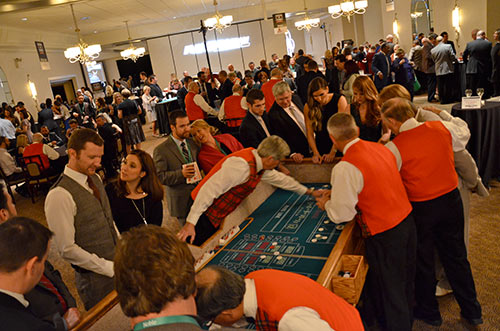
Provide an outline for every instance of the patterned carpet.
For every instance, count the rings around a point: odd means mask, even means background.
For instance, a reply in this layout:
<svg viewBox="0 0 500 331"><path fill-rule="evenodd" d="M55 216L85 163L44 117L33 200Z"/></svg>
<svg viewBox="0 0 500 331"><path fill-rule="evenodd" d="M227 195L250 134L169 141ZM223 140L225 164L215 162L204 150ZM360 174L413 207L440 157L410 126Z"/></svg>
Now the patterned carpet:
<svg viewBox="0 0 500 331"><path fill-rule="evenodd" d="M473 195L471 201L471 230L469 260L471 264L479 300L482 305L484 324L479 328L470 328L460 317L459 308L452 294L439 299L444 324L439 328L433 328L419 321L415 322L413 330L500 330L500 257L499 253L500 234L499 230L500 218L499 208L500 204L500 183L492 180L491 185L490 197L484 198ZM16 194L18 215L32 218L46 225L43 208L45 196L45 192L39 192L34 205L30 200ZM74 272L67 262L63 261L52 246L48 258L61 273L70 290L77 300L79 309L83 312L85 311L74 286ZM144 130L148 139L143 145L143 149L152 154L153 150L163 139L152 138L149 126L145 125ZM164 226L178 228L177 224L166 214ZM422 105L421 97L415 102Z"/></svg>

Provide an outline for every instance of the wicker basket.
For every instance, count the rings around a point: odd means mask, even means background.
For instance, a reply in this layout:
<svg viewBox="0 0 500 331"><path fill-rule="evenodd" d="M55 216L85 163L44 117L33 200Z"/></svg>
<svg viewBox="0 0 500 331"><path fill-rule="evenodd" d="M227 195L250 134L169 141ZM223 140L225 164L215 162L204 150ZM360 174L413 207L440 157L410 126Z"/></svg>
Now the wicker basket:
<svg viewBox="0 0 500 331"><path fill-rule="evenodd" d="M334 270L334 275L332 278L332 284L333 292L343 298L348 302L352 304L357 304L361 294L366 276L368 266L363 256L361 255L342 255L339 262ZM351 274L349 278L345 278L338 275L340 271L347 271Z"/></svg>

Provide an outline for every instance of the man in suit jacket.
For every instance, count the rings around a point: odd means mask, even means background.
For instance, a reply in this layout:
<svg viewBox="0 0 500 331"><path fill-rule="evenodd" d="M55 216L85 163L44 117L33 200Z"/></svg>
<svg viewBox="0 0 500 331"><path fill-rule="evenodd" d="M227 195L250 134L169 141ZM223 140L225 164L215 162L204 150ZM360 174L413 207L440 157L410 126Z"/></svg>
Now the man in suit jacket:
<svg viewBox="0 0 500 331"><path fill-rule="evenodd" d="M313 60L310 60L305 63L305 67L306 73L297 79L296 83L297 87L297 92L303 104L307 103L307 95L309 84L313 79L317 77L323 77L326 81L326 77L318 70L317 62Z"/></svg>
<svg viewBox="0 0 500 331"><path fill-rule="evenodd" d="M473 95L477 95L476 92L477 88L484 88L484 99L488 99L491 94L490 89L490 85L488 80L491 75L492 70L491 55L492 43L485 39L486 35L484 31L478 31L477 34L476 40L467 43L463 56L464 61L467 65L466 70L466 85L468 89L472 89Z"/></svg>
<svg viewBox="0 0 500 331"><path fill-rule="evenodd" d="M372 69L374 76L374 82L376 87L379 92L386 86L389 85L391 77L390 70L391 70L390 59L388 55L389 47L386 43L382 44L380 52L376 53L373 58L372 65Z"/></svg>
<svg viewBox="0 0 500 331"><path fill-rule="evenodd" d="M422 59L422 71L426 74L427 80L427 85L428 99L427 97L428 102L432 102L435 98L436 84L436 79L435 64L432 57L431 50L436 44L437 34L431 33L428 38L423 38Z"/></svg>
<svg viewBox="0 0 500 331"><path fill-rule="evenodd" d="M29 304L24 295L33 289L42 276L49 249L49 242L53 233L36 221L21 217L16 217L0 224L0 316L1 330L26 330L49 331L57 330L53 325L38 318L30 311ZM26 243L29 243L29 249L27 249Z"/></svg>
<svg viewBox="0 0 500 331"><path fill-rule="evenodd" d="M199 150L199 146L190 138L190 126L189 119L186 113L177 109L169 114L169 121L172 133L168 138L154 149L153 156L156 166L158 176L162 184L166 186L167 202L170 215L177 218L179 222L183 225L193 202L190 197L190 193L196 186L196 184L188 184L186 179L191 178L195 175L194 165L185 166L185 164L196 162Z"/></svg>
<svg viewBox="0 0 500 331"><path fill-rule="evenodd" d="M78 103L75 104L72 109L71 114L72 118L76 119L79 125L82 126L86 127L91 128L92 119L94 115L94 111L88 102L84 102L84 96L79 94L78 99Z"/></svg>
<svg viewBox="0 0 500 331"><path fill-rule="evenodd" d="M152 97L157 96L159 101L163 100L164 97L163 92L159 85L157 83L158 81L156 75L150 75L148 79L149 84L148 84L151 89L150 94Z"/></svg>
<svg viewBox="0 0 500 331"><path fill-rule="evenodd" d="M206 73L204 71L200 71L197 75L198 79L198 83L200 86L200 93L208 104L212 107L216 107L214 102L217 98L217 92L214 88L211 83L207 81Z"/></svg>
<svg viewBox="0 0 500 331"><path fill-rule="evenodd" d="M115 258L116 288L123 313L129 317L133 330L152 330L187 331L202 330L194 317L197 313L195 299L196 286L195 282L194 259L187 245L179 240L165 228L154 225L144 227L136 227L124 233L118 246ZM144 275L144 277L135 277L137 273ZM135 268L130 268L131 264ZM140 292L141 296L136 295Z"/></svg>
<svg viewBox="0 0 500 331"><path fill-rule="evenodd" d="M232 88L234 84L229 80L227 76L227 72L223 70L222 69L219 73L218 78L221 84L218 91L218 95L221 102L222 103L226 97L228 97L232 95Z"/></svg>
<svg viewBox="0 0 500 331"><path fill-rule="evenodd" d="M439 96L441 104L447 104L453 102L453 89L454 85L453 80L454 64L456 58L451 45L445 43L443 37L439 36L437 39L438 45L431 49L431 55L434 62L438 88Z"/></svg>
<svg viewBox="0 0 500 331"><path fill-rule="evenodd" d="M491 52L492 65L492 69L491 82L493 83L494 91L494 96L500 96L500 29L497 29L494 34L494 40L496 40L496 43Z"/></svg>
<svg viewBox="0 0 500 331"><path fill-rule="evenodd" d="M275 101L268 114L270 124L272 133L283 138L290 148L291 152L290 157L297 163L301 162L304 156L310 155L306 132L305 121L303 111L303 105L300 99L297 95L293 95L289 86L286 82L282 81L273 86L273 93L275 97Z"/></svg>
<svg viewBox="0 0 500 331"><path fill-rule="evenodd" d="M38 113L38 121L39 125L46 126L48 127L49 131L54 132L58 129L58 126L54 119L54 115L52 109L51 109L47 107L43 109Z"/></svg>
<svg viewBox="0 0 500 331"><path fill-rule="evenodd" d="M270 125L265 108L265 98L263 93L261 90L253 89L248 92L246 98L248 107L248 111L239 128L240 140L244 147L250 147L257 148L262 140L271 135Z"/></svg>

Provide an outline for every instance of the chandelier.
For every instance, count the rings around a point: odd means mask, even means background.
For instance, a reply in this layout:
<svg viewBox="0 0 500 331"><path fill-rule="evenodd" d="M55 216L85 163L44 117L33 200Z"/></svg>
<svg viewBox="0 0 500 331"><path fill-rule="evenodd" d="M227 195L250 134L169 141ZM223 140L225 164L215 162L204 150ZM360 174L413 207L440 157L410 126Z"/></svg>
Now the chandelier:
<svg viewBox="0 0 500 331"><path fill-rule="evenodd" d="M304 12L305 10L304 18L303 20L295 22L295 26L298 30L302 30L304 29L309 32L313 27L318 27L319 25L320 19L318 18L309 18L306 6L305 0L304 1Z"/></svg>
<svg viewBox="0 0 500 331"><path fill-rule="evenodd" d="M65 57L71 62L69 63L74 63L78 61L82 64L92 61L99 57L99 53L101 52L101 47L99 44L89 45L85 43L82 39L80 34L80 30L78 27L76 18L74 13L73 4L70 4L72 14L75 27L75 31L77 34L79 42L76 46L68 48L64 52Z"/></svg>
<svg viewBox="0 0 500 331"><path fill-rule="evenodd" d="M341 4L329 6L328 10L334 20L335 19L345 16L350 23L350 17L356 14L364 14L368 5L368 0L360 1L353 1L346 0L339 3Z"/></svg>
<svg viewBox="0 0 500 331"><path fill-rule="evenodd" d="M416 11L412 13L410 13L411 18L415 19L419 18L423 16L423 13L421 12Z"/></svg>
<svg viewBox="0 0 500 331"><path fill-rule="evenodd" d="M217 4L218 6L217 0L214 0L213 2L215 9L215 16L209 18L205 20L204 21L204 26L210 31L215 29L216 30L220 33L226 28L230 27L233 21L233 19L232 15L230 15L222 16L217 9Z"/></svg>
<svg viewBox="0 0 500 331"><path fill-rule="evenodd" d="M126 26L128 35L128 39L130 44L130 47L120 52L120 54L124 60L132 59L135 63L139 57L145 56L144 55L145 51L144 47L135 48L133 45L128 25L128 21L125 21Z"/></svg>

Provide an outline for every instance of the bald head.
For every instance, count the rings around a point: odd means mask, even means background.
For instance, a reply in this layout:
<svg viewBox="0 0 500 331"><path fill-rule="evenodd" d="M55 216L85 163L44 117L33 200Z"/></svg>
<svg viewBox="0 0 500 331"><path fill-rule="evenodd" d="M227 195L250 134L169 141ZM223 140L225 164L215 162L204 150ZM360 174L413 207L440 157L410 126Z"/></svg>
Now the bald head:
<svg viewBox="0 0 500 331"><path fill-rule="evenodd" d="M485 31L480 30L477 32L476 39L485 39L486 35Z"/></svg>

